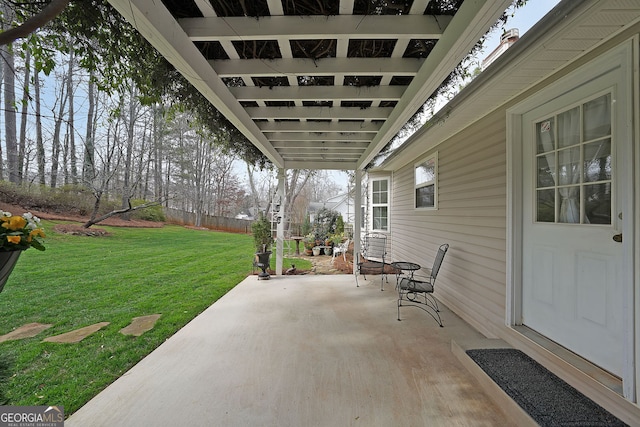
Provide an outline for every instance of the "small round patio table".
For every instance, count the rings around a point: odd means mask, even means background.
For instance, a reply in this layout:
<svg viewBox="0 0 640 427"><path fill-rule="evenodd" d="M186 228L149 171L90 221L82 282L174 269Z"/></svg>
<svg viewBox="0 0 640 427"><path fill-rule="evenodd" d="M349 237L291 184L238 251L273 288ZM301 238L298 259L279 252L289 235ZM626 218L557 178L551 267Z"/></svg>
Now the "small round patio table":
<svg viewBox="0 0 640 427"><path fill-rule="evenodd" d="M391 263L391 266L397 270L401 270L396 275L397 282L398 284L399 278L403 271L409 271L409 280L413 280L413 276L415 271L419 270L421 267L419 264L411 262L401 261Z"/></svg>

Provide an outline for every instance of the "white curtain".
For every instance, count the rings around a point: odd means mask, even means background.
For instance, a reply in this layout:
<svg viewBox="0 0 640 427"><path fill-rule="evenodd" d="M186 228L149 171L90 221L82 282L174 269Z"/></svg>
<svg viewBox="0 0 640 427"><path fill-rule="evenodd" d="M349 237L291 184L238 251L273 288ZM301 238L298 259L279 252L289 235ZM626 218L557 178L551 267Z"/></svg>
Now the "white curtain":
<svg viewBox="0 0 640 427"><path fill-rule="evenodd" d="M580 157L581 147L580 142L610 136L611 130L611 95L607 94L586 103L583 108L583 120L581 120L581 110L579 106L561 113L557 116L537 123L538 153L543 153L548 165L550 174L559 191L560 203L557 221L563 223L580 223L580 187L582 171ZM598 149L585 150L585 156L583 160L585 165L594 165L603 154L603 150L608 146L609 138L596 142ZM557 148L555 143L556 133L553 125L557 123ZM584 223L589 223L589 219L585 216ZM581 139L581 127L584 132ZM558 154L556 166L556 153ZM544 172L538 170L539 174Z"/></svg>
<svg viewBox="0 0 640 427"><path fill-rule="evenodd" d="M559 189L559 194L561 198L558 222L565 223L580 223L580 204L578 199L580 195L579 187L581 170L580 165L580 146L572 146L580 142L580 109L577 107L562 113L558 117L558 147L560 150L558 153L558 179L556 184L562 186ZM568 146L574 147L562 149Z"/></svg>

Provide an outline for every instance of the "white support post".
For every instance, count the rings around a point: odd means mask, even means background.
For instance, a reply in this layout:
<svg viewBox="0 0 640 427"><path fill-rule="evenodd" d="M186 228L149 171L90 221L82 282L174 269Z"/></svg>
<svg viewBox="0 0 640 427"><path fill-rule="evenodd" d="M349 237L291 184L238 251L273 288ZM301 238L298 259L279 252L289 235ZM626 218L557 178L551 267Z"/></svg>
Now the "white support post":
<svg viewBox="0 0 640 427"><path fill-rule="evenodd" d="M357 272L357 264L359 260L358 258L360 253L361 241L361 226L363 219L361 215L362 195L362 184L361 182L363 174L361 170L356 169L355 173L354 204L354 222L353 239L354 243L353 262L353 271L355 275Z"/></svg>
<svg viewBox="0 0 640 427"><path fill-rule="evenodd" d="M283 262L284 238L285 220L284 216L286 200L285 199L284 185L286 177L285 169L281 168L278 171L278 184L276 200L280 201L280 206L277 214L276 261L276 275L283 275Z"/></svg>

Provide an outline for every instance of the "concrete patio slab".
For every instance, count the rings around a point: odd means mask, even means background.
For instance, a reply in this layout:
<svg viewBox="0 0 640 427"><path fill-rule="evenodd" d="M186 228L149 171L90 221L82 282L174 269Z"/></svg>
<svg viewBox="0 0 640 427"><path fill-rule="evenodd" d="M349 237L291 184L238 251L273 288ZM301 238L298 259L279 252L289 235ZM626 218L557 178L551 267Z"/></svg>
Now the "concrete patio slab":
<svg viewBox="0 0 640 427"><path fill-rule="evenodd" d="M514 424L484 392L478 382L451 353L451 341L479 340L483 337L443 306L443 329L420 310L404 309L401 322L396 319L396 293L392 289L380 292L378 280L361 281L358 289L352 275L310 276L274 276L268 281L258 281L254 275L246 279L70 417L65 423L66 427L93 426L368 426L506 426Z"/></svg>

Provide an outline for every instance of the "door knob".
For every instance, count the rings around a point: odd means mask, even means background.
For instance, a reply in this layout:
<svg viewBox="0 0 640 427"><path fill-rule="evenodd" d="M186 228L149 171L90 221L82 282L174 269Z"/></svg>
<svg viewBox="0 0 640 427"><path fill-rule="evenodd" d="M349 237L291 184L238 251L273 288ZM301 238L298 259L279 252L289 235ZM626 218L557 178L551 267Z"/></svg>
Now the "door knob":
<svg viewBox="0 0 640 427"><path fill-rule="evenodd" d="M620 243L622 242L622 233L620 233L615 235L614 234L613 239L614 241Z"/></svg>

